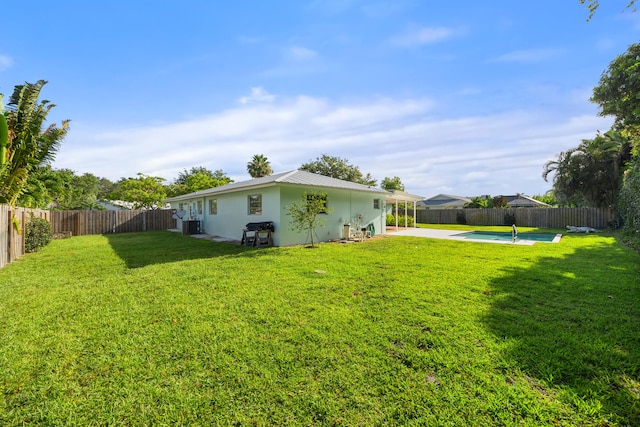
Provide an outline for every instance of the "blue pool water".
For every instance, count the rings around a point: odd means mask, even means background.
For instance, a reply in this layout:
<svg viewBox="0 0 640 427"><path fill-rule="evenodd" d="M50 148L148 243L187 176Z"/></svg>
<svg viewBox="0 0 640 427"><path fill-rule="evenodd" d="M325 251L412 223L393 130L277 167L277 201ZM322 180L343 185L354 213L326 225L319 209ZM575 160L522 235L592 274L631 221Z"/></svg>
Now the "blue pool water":
<svg viewBox="0 0 640 427"><path fill-rule="evenodd" d="M503 241L512 241L512 234L509 232L498 232L476 231L469 232L456 235L468 239L494 240ZM546 242L553 243L557 236L556 242L559 241L561 235L537 233L519 233L516 240L523 240L539 242Z"/></svg>

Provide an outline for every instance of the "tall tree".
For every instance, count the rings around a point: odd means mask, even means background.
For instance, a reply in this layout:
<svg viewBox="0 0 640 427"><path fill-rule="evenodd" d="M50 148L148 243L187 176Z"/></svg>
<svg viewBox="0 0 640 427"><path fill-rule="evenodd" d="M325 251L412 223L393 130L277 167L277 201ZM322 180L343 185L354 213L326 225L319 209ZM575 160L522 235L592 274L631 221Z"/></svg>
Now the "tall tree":
<svg viewBox="0 0 640 427"><path fill-rule="evenodd" d="M233 182L234 181L221 170L217 170L213 172L202 166L193 167L189 170L186 169L180 173L174 182L170 187L170 195L175 196L185 194L220 186Z"/></svg>
<svg viewBox="0 0 640 427"><path fill-rule="evenodd" d="M338 157L330 156L326 154L322 154L321 157L316 158L316 160L304 164L299 168L302 170L347 181L354 182L370 186L376 186L376 180L368 173L364 176L358 167L350 164L348 160Z"/></svg>
<svg viewBox="0 0 640 427"><path fill-rule="evenodd" d="M600 78L599 85L594 88L594 93L591 101L597 103L600 107L600 114L604 116L611 115L615 117L614 128L616 132L616 137L628 139L632 145L630 159L625 159L627 153L621 150L618 154L619 162L614 163L618 168L615 184L620 186L620 191L618 195L618 212L621 216L628 236L632 236L629 240L640 248L640 197L638 197L638 173L640 166L640 44L636 43L629 46L626 52L613 60Z"/></svg>
<svg viewBox="0 0 640 427"><path fill-rule="evenodd" d="M553 188L559 204L566 206L579 206L614 207L622 184L622 172L623 166L631 157L631 140L618 132L612 130L602 134L598 134L593 140L583 140L579 146L566 151L559 154L558 159L547 162L543 172L543 177L546 181L553 174Z"/></svg>
<svg viewBox="0 0 640 427"><path fill-rule="evenodd" d="M247 170L252 178L257 178L272 175L273 171L268 160L263 154L257 154L252 157L251 161L247 163Z"/></svg>
<svg viewBox="0 0 640 427"><path fill-rule="evenodd" d="M37 168L50 163L53 159L63 139L67 135L69 120L63 121L60 129L55 123L43 128L48 114L55 105L46 100L38 101L42 87L48 82L41 80L34 84L28 83L16 86L8 104L8 109L5 113L8 131L8 140L6 146L6 162L0 165L0 203L7 203L13 206L25 189L29 174Z"/></svg>
<svg viewBox="0 0 640 427"><path fill-rule="evenodd" d="M61 197L68 191L69 183L65 181L66 176L59 171L53 170L50 165L45 165L34 170L28 177L24 192L20 196L17 202L21 207L47 209L56 205L56 199Z"/></svg>
<svg viewBox="0 0 640 427"><path fill-rule="evenodd" d="M386 177L382 180L381 184L381 188L390 191L394 190L403 191L405 190L405 187L400 178L396 176L392 178Z"/></svg>
<svg viewBox="0 0 640 427"><path fill-rule="evenodd" d="M508 208L509 206L507 200L504 196L500 195L492 197L492 198L490 202L490 206L493 208Z"/></svg>
<svg viewBox="0 0 640 427"><path fill-rule="evenodd" d="M599 6L599 0L579 0L581 5L582 4L586 4L586 8L587 8L589 12L589 16L587 20L588 21L593 17L595 13ZM628 4L627 4L626 8L629 8L634 7L635 1L636 0L629 0ZM635 9L632 10L635 12Z"/></svg>
<svg viewBox="0 0 640 427"><path fill-rule="evenodd" d="M640 126L640 59L640 43L630 45L625 53L615 58L601 76L598 86L594 88L591 101L600 105L600 116L614 116L615 120L614 126L618 129Z"/></svg>
<svg viewBox="0 0 640 427"><path fill-rule="evenodd" d="M554 206L558 204L554 189L552 189L541 195L536 195L532 196L532 198L539 201L547 204L551 206Z"/></svg>
<svg viewBox="0 0 640 427"><path fill-rule="evenodd" d="M56 171L65 177L63 181L66 183L65 191L56 198L56 208L61 209L73 210L82 209L91 209L95 207L99 188L99 178L92 174L88 173L79 176L74 171L67 169Z"/></svg>
<svg viewBox="0 0 640 427"><path fill-rule="evenodd" d="M110 194L113 190L115 188L115 184L113 182L106 178L102 177L103 178L99 178L98 184L98 188L97 199L106 199L108 194Z"/></svg>
<svg viewBox="0 0 640 427"><path fill-rule="evenodd" d="M490 200L488 197L480 196L476 196L471 199L471 202L468 202L464 204L463 208L487 208L491 207L490 204Z"/></svg>
<svg viewBox="0 0 640 427"><path fill-rule="evenodd" d="M163 186L164 178L151 176L139 173L137 178L123 178L116 183L114 191L109 195L109 199L114 200L119 200L133 203L134 209L159 209L162 205L162 201L167 198L167 187Z"/></svg>

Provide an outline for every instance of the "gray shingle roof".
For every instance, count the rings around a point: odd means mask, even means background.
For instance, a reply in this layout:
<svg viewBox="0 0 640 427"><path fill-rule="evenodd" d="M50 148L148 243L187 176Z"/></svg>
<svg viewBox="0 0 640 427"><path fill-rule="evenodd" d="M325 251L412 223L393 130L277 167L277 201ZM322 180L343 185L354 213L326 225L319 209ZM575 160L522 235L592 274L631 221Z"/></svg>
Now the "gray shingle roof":
<svg viewBox="0 0 640 427"><path fill-rule="evenodd" d="M418 206L431 207L462 207L466 203L471 202L471 199L466 197L453 195L441 194L432 197L424 200L417 203Z"/></svg>
<svg viewBox="0 0 640 427"><path fill-rule="evenodd" d="M299 170L295 170L287 172L280 173L235 183L231 183L226 185L183 195L172 197L165 200L167 202L178 201L217 194L227 193L249 189L280 184L288 184L327 188L333 188L372 193L388 194L388 192L379 188L370 187L365 185Z"/></svg>

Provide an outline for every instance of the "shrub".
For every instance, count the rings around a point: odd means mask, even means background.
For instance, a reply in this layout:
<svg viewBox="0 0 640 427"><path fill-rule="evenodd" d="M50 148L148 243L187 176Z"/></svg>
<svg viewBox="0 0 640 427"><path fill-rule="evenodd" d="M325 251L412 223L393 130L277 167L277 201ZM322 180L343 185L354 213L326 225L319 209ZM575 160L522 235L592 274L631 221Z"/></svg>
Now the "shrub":
<svg viewBox="0 0 640 427"><path fill-rule="evenodd" d="M394 215L392 214L387 214L386 217L386 225L391 226L395 226L396 224L396 220ZM405 215L399 215L398 218L398 226L404 226L405 224ZM407 225L413 227L414 225L414 218L411 216L406 216L407 220Z"/></svg>
<svg viewBox="0 0 640 427"><path fill-rule="evenodd" d="M504 214L504 225L515 225L516 223L516 219L515 214L507 212L507 213Z"/></svg>
<svg viewBox="0 0 640 427"><path fill-rule="evenodd" d="M467 223L466 217L464 211L460 210L458 210L456 216L456 221L457 223L462 225L466 225Z"/></svg>
<svg viewBox="0 0 640 427"><path fill-rule="evenodd" d="M623 233L624 238L627 243L638 251L640 251L640 161L636 161L631 164L629 168L624 174L624 181L622 189L619 195L619 202L618 211L624 220Z"/></svg>
<svg viewBox="0 0 640 427"><path fill-rule="evenodd" d="M35 252L49 243L53 238L51 225L47 220L35 217L32 216L26 226L25 239L25 248L26 252Z"/></svg>

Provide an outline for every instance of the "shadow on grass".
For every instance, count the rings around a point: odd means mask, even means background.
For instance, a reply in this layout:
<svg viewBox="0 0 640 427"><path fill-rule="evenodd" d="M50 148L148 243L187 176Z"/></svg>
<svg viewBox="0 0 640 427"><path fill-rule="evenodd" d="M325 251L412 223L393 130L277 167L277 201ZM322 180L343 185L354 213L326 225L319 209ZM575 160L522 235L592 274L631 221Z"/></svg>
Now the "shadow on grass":
<svg viewBox="0 0 640 427"><path fill-rule="evenodd" d="M505 356L506 363L513 363L528 376L532 384L546 396L545 385L554 387L556 397L579 412L595 419L606 419L625 425L640 425L640 269L637 255L618 246L603 245L580 249L564 258L543 258L531 268L511 268L491 283L487 297L495 299L484 321L494 334L507 342L509 350Z"/></svg>
<svg viewBox="0 0 640 427"><path fill-rule="evenodd" d="M147 232L112 234L106 236L111 247L124 262L128 268L138 268L150 265L168 263L188 260L205 259L224 256L234 256L253 257L260 256L262 250L250 248L236 244L197 239L192 237L166 231L149 231Z"/></svg>

